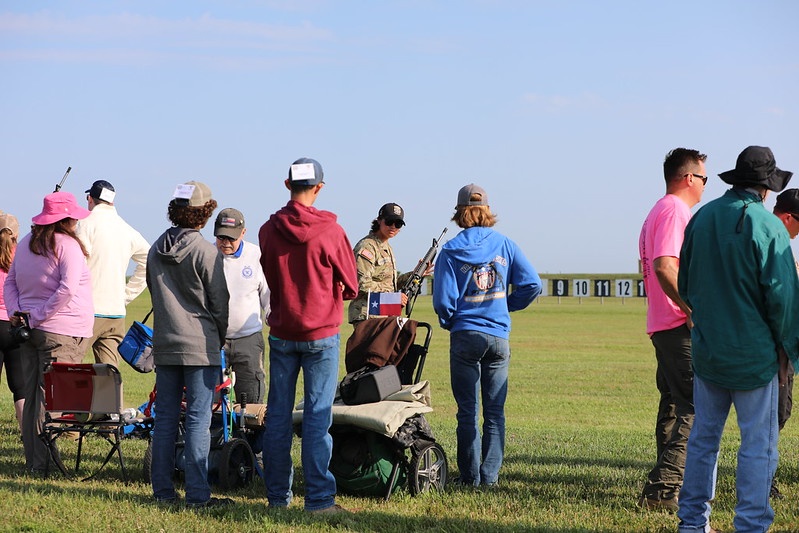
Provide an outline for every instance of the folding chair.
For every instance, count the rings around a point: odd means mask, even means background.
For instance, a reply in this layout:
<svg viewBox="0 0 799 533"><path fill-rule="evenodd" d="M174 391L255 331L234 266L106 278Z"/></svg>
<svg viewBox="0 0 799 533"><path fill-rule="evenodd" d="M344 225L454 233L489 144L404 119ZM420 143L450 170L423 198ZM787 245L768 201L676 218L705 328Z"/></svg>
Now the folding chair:
<svg viewBox="0 0 799 533"><path fill-rule="evenodd" d="M120 372L115 366L108 364L85 364L52 362L44 374L45 396L45 419L40 437L44 442L54 463L66 477L70 475L60 456L56 440L64 434L78 434L78 440L75 473L79 473L84 437L89 434L96 434L106 441L111 447L102 465L83 481L93 478L102 470L116 453L119 459L123 480L127 482L127 473L120 444L124 431L125 422L122 410L123 392Z"/></svg>

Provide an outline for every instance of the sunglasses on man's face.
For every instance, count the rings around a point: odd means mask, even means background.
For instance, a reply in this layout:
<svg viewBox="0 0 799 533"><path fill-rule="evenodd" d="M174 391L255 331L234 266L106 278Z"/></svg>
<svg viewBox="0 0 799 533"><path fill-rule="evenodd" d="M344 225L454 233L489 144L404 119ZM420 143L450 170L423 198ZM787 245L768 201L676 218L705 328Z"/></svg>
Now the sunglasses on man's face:
<svg viewBox="0 0 799 533"><path fill-rule="evenodd" d="M227 236L218 235L216 238L217 240L229 242L235 242L236 240L237 239Z"/></svg>
<svg viewBox="0 0 799 533"><path fill-rule="evenodd" d="M706 184L708 180L708 176L694 173L689 173L685 175L691 175L702 180L704 186Z"/></svg>
<svg viewBox="0 0 799 533"><path fill-rule="evenodd" d="M400 220L396 220L390 221L385 220L383 221L385 225L390 227L392 226L397 229L401 229L404 224L404 222Z"/></svg>

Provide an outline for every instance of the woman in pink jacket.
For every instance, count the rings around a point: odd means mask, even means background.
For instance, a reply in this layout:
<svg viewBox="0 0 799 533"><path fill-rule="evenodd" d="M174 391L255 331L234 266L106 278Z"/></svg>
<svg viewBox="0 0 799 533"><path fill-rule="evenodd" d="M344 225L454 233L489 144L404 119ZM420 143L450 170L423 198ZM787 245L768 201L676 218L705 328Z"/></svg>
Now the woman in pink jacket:
<svg viewBox="0 0 799 533"><path fill-rule="evenodd" d="M24 378L25 405L23 411L22 435L26 461L26 471L39 476L46 470L48 458L46 448L38 437L43 419L44 392L43 385L43 370L46 364L54 360L66 362L80 363L87 350L87 339L92 336L94 315L91 284L85 249L75 233L77 220L87 217L90 211L79 206L72 193L56 192L44 197L43 211L32 219L33 225L31 232L20 241L4 287L5 304L12 326L19 326L25 320L30 330L30 338L21 344Z"/></svg>

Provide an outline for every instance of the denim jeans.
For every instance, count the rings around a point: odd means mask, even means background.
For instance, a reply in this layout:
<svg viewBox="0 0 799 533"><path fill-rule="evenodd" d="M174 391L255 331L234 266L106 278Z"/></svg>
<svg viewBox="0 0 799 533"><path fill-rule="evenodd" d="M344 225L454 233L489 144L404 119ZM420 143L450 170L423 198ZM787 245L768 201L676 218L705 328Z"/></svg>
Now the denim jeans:
<svg viewBox="0 0 799 533"><path fill-rule="evenodd" d="M313 341L288 341L269 336L269 371L270 377L263 444L264 474L268 501L271 506L281 507L288 506L292 498L293 466L291 456L293 429L292 417L299 369L303 370L304 390L304 402L302 426L301 456L305 482L305 509L309 511L327 508L335 504L336 481L329 469L332 452L332 438L328 432L332 422L332 405L338 380L340 334Z"/></svg>
<svg viewBox="0 0 799 533"><path fill-rule="evenodd" d="M475 485L496 483L503 460L505 440L505 424L504 405L507 397L508 371L510 356L510 347L507 339L475 331L457 331L450 334L450 361L451 385L458 408L457 415L457 460L461 482ZM480 399L482 401L484 421L482 439L478 428Z"/></svg>
<svg viewBox="0 0 799 533"><path fill-rule="evenodd" d="M152 441L152 481L153 493L156 500L172 500L177 497L173 481L176 459L176 446L184 388L186 397L186 410L184 418L185 498L187 504L197 504L206 502L212 497L208 480L208 457L211 443L210 428L214 390L221 378L221 369L217 366L158 365L156 372L156 413Z"/></svg>
<svg viewBox="0 0 799 533"><path fill-rule="evenodd" d="M657 361L656 383L660 394L660 399L655 432L657 443L657 462L649 474L643 492L646 497L657 500L676 497L679 493L684 473L686 449L694 418L693 389L693 378L690 329L685 325L679 327L654 333L651 338L652 343L655 348Z"/></svg>
<svg viewBox="0 0 799 533"><path fill-rule="evenodd" d="M741 437L741 442L737 457L736 485L737 503L735 508L734 529L741 532L766 532L773 522L774 514L769 502L770 485L777 466L778 454L777 448L778 434L777 405L779 383L776 374L770 383L758 389L743 391L726 389L709 383L695 375L694 382L695 421L688 442L685 474L682 489L680 493L678 516L680 520L679 531L683 533L708 530L711 508L710 501L714 498L718 456L721 438L731 404L735 406Z"/></svg>

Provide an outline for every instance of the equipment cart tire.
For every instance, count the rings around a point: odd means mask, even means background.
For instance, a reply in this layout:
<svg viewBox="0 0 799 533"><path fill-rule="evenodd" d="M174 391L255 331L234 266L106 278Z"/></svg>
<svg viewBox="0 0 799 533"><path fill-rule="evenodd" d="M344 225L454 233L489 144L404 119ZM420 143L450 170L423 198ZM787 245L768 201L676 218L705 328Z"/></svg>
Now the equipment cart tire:
<svg viewBox="0 0 799 533"><path fill-rule="evenodd" d="M408 485L410 493L414 496L431 490L444 490L448 476L448 465L446 455L442 447L436 443L428 443L418 451L412 451L408 474Z"/></svg>

